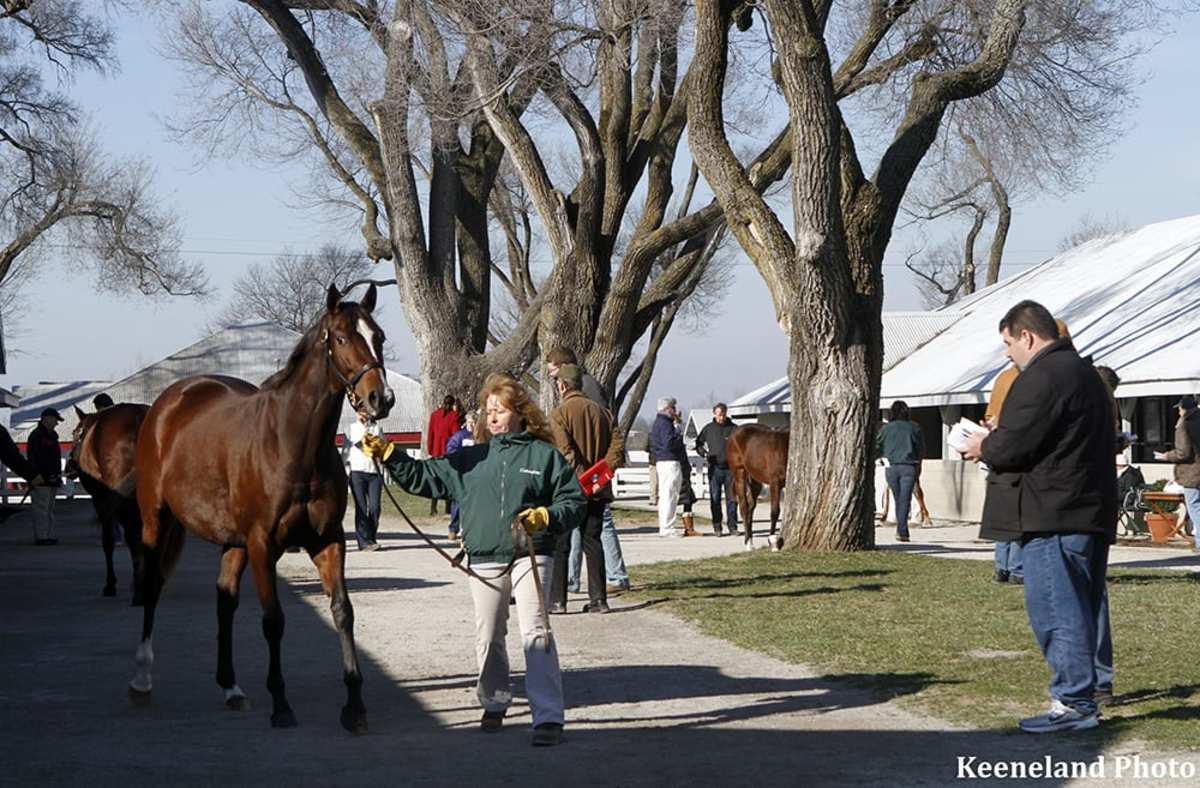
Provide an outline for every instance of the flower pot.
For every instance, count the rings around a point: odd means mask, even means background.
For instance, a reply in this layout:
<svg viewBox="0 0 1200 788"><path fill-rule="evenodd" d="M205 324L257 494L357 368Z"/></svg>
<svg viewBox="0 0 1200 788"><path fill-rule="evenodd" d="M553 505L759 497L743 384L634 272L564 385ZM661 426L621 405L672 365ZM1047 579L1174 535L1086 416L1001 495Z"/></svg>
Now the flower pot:
<svg viewBox="0 0 1200 788"><path fill-rule="evenodd" d="M1145 520L1150 532L1152 543L1167 543L1175 533L1177 526L1177 517L1174 513L1168 514L1146 513Z"/></svg>

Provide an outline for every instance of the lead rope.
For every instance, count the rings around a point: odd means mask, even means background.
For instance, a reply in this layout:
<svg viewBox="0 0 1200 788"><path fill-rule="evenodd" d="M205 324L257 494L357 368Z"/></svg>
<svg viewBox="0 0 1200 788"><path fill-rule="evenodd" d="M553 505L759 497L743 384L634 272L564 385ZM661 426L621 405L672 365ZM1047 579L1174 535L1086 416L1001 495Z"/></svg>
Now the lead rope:
<svg viewBox="0 0 1200 788"><path fill-rule="evenodd" d="M498 579L510 573L516 561L515 554L506 567L500 572L489 579L467 566L463 566L462 562L465 552L460 550L457 556L452 556L420 529L409 517L390 490L389 485L381 485L388 497L408 526L430 546L434 548L453 567L478 580L494 590L501 590L489 581ZM377 457L372 459L378 473L383 477L383 468Z"/></svg>
<svg viewBox="0 0 1200 788"><path fill-rule="evenodd" d="M503 571L488 579L468 566L461 565L465 551L460 550L457 556L452 557L445 550L422 531L408 516L390 490L388 484L382 486L392 504L412 530L446 559L451 566L478 580L488 587L500 593L500 589L490 582L511 573L517 559L516 552ZM545 601L543 585L538 568L532 540L524 531L518 520L514 520L513 527L514 534L518 529L523 533L530 561L537 596L539 615L544 629L543 648L545 653L549 653L552 643L552 633ZM371 457L372 461L378 473L383 477L383 467L378 457Z"/></svg>

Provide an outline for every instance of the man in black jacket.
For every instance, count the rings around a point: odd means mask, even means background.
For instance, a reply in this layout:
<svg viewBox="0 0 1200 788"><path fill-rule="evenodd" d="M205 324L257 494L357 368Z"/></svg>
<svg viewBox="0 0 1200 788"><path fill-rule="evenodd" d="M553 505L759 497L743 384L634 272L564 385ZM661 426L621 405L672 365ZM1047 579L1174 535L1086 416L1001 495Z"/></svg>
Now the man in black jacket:
<svg viewBox="0 0 1200 788"><path fill-rule="evenodd" d="M1019 524L1022 541L1026 605L1031 627L1052 672L1050 691L1053 701L1048 713L1021 720L1020 729L1034 734L1096 727L1099 717L1096 701L1098 653L1107 639L1100 633L1108 551L1115 538L1118 505L1113 460L1116 443L1115 421L1109 395L1091 363L1080 357L1069 340L1060 338L1053 317L1042 305L1025 300L1008 311L999 327L1009 358L1021 369L1004 404L1004 416L995 432L973 437L964 456L983 461L999 473L1018 474L1013 485L989 485L987 506Z"/></svg>
<svg viewBox="0 0 1200 788"><path fill-rule="evenodd" d="M703 428L697 437L694 447L698 455L707 459L707 463L711 513L714 530L717 536L722 536L722 494L725 498L726 524L729 534L736 534L738 526L737 503L733 489L733 478L728 464L727 449L726 445L730 435L736 427L727 417L727 405L718 402L713 409L713 420Z"/></svg>
<svg viewBox="0 0 1200 788"><path fill-rule="evenodd" d="M56 545L54 512L57 490L61 483L62 462L59 438L55 429L64 419L54 408L46 408L41 414L38 425L32 430L27 439L27 452L30 463L44 483L31 486L30 494L32 514L35 532L35 544L39 546Z"/></svg>

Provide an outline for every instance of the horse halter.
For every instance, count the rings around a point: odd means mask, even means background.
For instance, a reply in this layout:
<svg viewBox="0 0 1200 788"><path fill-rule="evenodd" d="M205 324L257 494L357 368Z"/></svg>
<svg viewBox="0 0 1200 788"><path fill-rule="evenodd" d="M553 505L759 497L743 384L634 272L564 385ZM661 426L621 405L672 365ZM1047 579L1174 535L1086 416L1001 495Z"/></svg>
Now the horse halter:
<svg viewBox="0 0 1200 788"><path fill-rule="evenodd" d="M351 406L357 411L361 401L353 389L364 375L374 369L384 370L384 366L381 361L373 360L364 364L352 378L347 378L338 367L333 358L333 350L329 330L325 329L322 340L326 346L326 354L327 366L331 368L344 387Z"/></svg>

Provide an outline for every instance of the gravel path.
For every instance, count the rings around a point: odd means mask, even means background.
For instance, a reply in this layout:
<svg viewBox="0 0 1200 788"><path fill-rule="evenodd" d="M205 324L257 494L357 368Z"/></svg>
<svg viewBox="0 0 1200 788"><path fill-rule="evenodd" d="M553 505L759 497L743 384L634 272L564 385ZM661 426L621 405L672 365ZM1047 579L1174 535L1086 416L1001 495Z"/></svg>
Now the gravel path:
<svg viewBox="0 0 1200 788"><path fill-rule="evenodd" d="M371 731L358 739L343 732L336 719L343 697L337 643L315 573L305 557L288 554L280 564L287 624L284 646L284 676L301 727L281 732L269 729L265 647L248 572L236 627L235 660L253 708L245 713L226 712L215 682L215 547L191 538L158 612L154 702L148 709L131 707L125 689L140 628L140 611L128 607L128 555L119 556L120 597L101 599L102 558L85 504L68 506L59 547L34 548L25 514L0 527L0 575L5 582L0 650L0 785L241 785L245 784L336 785L708 786L943 785L956 782L959 756L1008 761L1079 760L1094 766L1103 753L1107 779L1090 781L1040 780L1035 784L1152 785L1154 780L1114 779L1118 757L1133 758L1136 746L1101 753L1103 736L1035 738L1008 731L970 731L917 715L828 677L707 637L664 613L615 598L608 617L573 613L553 619L562 657L568 709L567 743L549 751L528 746L528 717L517 672L517 699L504 732L491 737L477 732L472 619L465 578L393 521L384 522L383 551L349 555L348 567ZM741 548L734 539L659 540L648 528L621 530L629 563L719 554ZM522 667L515 633L509 633L515 673ZM1143 756L1144 767L1169 757Z"/></svg>

